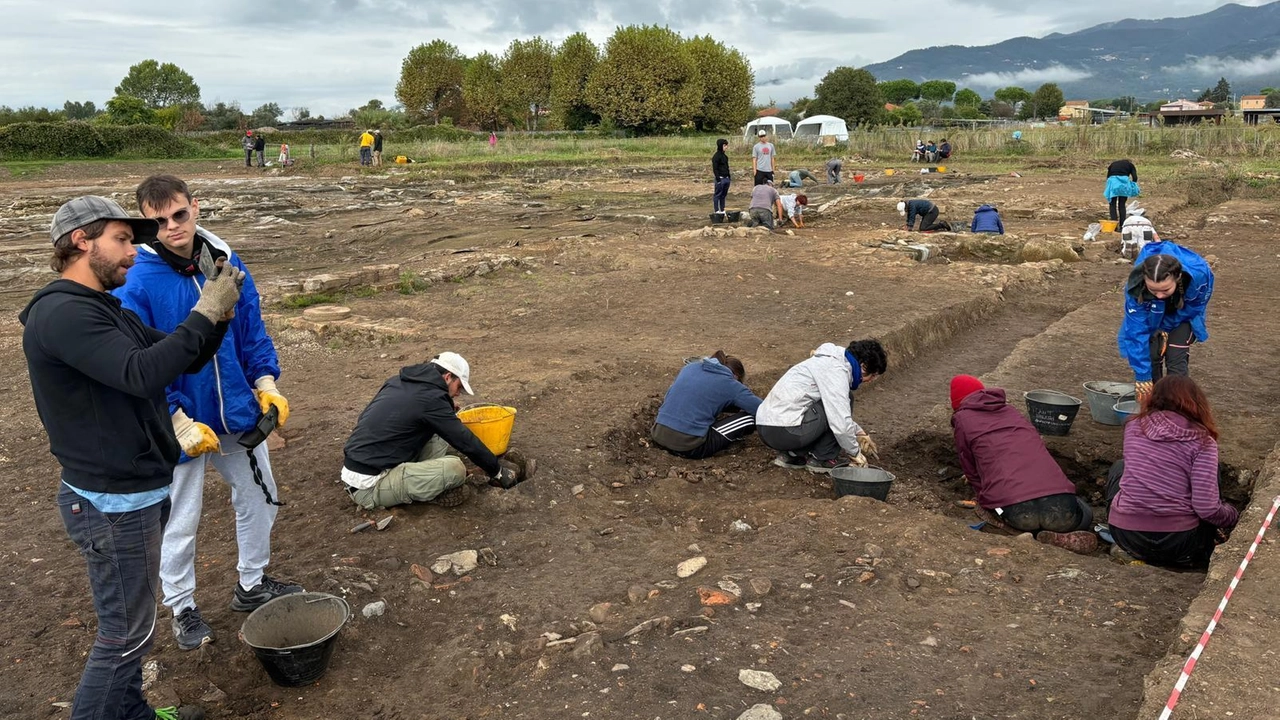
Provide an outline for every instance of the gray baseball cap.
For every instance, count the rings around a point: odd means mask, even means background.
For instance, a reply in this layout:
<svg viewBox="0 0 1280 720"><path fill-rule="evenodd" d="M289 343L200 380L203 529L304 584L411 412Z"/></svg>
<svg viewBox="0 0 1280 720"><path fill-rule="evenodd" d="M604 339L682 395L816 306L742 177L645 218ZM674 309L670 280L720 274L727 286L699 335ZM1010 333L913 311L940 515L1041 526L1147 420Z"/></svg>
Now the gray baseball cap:
<svg viewBox="0 0 1280 720"><path fill-rule="evenodd" d="M64 203L55 213L50 230L54 243L63 236L98 220L115 220L128 223L134 232L133 244L140 244L155 241L158 236L158 224L155 220L131 216L117 203L110 199L98 196L81 196Z"/></svg>

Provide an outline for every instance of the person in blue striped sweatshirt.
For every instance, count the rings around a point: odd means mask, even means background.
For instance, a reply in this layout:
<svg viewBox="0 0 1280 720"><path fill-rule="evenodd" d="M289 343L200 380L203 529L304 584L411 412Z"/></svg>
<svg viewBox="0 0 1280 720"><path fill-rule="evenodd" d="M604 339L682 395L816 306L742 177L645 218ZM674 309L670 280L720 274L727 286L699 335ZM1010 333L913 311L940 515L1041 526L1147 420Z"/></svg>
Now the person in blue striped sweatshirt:
<svg viewBox="0 0 1280 720"><path fill-rule="evenodd" d="M653 442L674 455L691 459L703 459L719 453L755 431L755 413L762 400L743 384L745 368L739 359L717 351L713 355L685 365L668 391L650 433Z"/></svg>

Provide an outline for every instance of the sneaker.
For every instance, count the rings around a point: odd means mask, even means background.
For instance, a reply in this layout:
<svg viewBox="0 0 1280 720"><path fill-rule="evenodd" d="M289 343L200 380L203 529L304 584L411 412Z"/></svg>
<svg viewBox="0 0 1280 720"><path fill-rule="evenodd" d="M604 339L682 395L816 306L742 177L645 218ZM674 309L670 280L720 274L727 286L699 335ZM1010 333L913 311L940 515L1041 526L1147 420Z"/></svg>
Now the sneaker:
<svg viewBox="0 0 1280 720"><path fill-rule="evenodd" d="M171 706L162 708L154 708L155 720L205 720L206 714L203 708L196 706Z"/></svg>
<svg viewBox="0 0 1280 720"><path fill-rule="evenodd" d="M817 474L828 474L834 469L850 466L848 462L839 458L834 458L826 460L820 460L810 455L806 463L806 467L809 472Z"/></svg>
<svg viewBox="0 0 1280 720"><path fill-rule="evenodd" d="M426 503L446 508L450 508L459 506L465 503L474 496L474 489L469 483L465 483L458 486L444 491Z"/></svg>
<svg viewBox="0 0 1280 720"><path fill-rule="evenodd" d="M772 462L773 465L787 469L803 469L806 465L805 458L792 455L789 453L784 452L778 454Z"/></svg>
<svg viewBox="0 0 1280 720"><path fill-rule="evenodd" d="M179 613L173 617L171 624L173 635L181 650L193 650L214 641L213 633L210 627L203 619L198 608L193 606Z"/></svg>
<svg viewBox="0 0 1280 720"><path fill-rule="evenodd" d="M1086 555L1094 553L1098 547L1098 539L1095 533L1085 530L1062 533L1050 531L1040 531L1035 538L1040 542L1062 548L1078 554Z"/></svg>
<svg viewBox="0 0 1280 720"><path fill-rule="evenodd" d="M305 590L299 585L280 582L268 576L264 575L261 581L250 590L246 591L237 583L235 587L233 598L230 604L231 610L239 612L251 612L264 604L277 597L301 592Z"/></svg>

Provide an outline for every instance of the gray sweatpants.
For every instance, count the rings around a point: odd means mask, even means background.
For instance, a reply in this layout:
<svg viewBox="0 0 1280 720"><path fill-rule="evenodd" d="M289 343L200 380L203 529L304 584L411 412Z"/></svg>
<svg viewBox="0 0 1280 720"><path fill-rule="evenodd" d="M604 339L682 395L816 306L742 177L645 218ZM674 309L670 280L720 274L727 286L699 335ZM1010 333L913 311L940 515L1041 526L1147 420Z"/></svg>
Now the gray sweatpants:
<svg viewBox="0 0 1280 720"><path fill-rule="evenodd" d="M222 453L213 452L181 464L175 469L170 494L172 507L162 540L160 571L165 606L173 610L175 615L195 605L194 595L196 584L195 562L197 529L201 518L206 460L212 464L230 488L232 506L235 512L239 581L242 586L251 588L260 582L270 559L271 533L278 507L268 503L261 488L255 483L248 459L248 451L238 444L239 434L219 436ZM263 481L273 497L278 496L270 464L266 442L253 450Z"/></svg>

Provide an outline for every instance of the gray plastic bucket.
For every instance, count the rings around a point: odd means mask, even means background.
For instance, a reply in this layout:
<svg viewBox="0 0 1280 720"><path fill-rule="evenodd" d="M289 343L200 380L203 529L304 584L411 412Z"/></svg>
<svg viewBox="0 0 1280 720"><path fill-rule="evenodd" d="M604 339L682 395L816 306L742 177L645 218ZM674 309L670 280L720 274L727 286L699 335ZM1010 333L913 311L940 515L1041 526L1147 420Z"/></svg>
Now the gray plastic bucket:
<svg viewBox="0 0 1280 720"><path fill-rule="evenodd" d="M1127 383L1108 381L1092 381L1084 383L1084 387L1091 417L1096 422L1107 425L1122 425L1122 420L1114 411L1114 405L1122 400L1132 398L1137 390L1133 383Z"/></svg>
<svg viewBox="0 0 1280 720"><path fill-rule="evenodd" d="M251 648L273 682L286 687L306 685L315 682L326 672L339 632L350 617L350 607L344 599L326 593L305 592L280 596L255 609L243 623L240 636Z"/></svg>
<svg viewBox="0 0 1280 720"><path fill-rule="evenodd" d="M1113 405L1113 411L1122 423L1130 417L1141 410L1141 406L1139 402L1135 400L1124 400Z"/></svg>
<svg viewBox="0 0 1280 720"><path fill-rule="evenodd" d="M834 490L837 498L849 495L854 495L873 498L882 501L886 500L895 476L881 468L873 467L865 468L850 466L833 468L830 473Z"/></svg>
<svg viewBox="0 0 1280 720"><path fill-rule="evenodd" d="M1030 420L1040 434L1044 435L1061 436L1067 435L1083 401L1074 397L1058 391L1045 389L1026 392L1024 396Z"/></svg>

